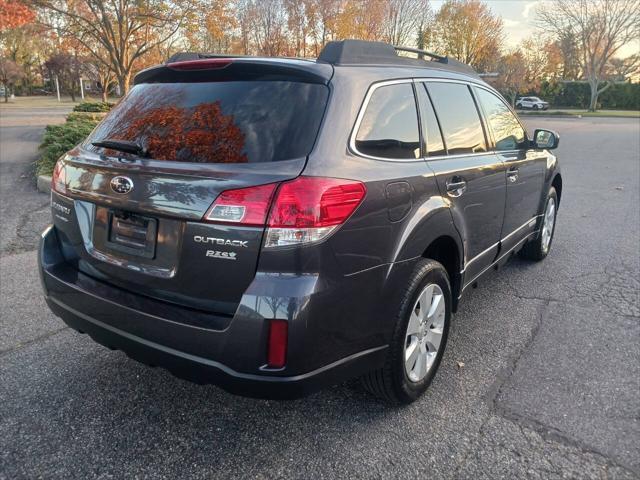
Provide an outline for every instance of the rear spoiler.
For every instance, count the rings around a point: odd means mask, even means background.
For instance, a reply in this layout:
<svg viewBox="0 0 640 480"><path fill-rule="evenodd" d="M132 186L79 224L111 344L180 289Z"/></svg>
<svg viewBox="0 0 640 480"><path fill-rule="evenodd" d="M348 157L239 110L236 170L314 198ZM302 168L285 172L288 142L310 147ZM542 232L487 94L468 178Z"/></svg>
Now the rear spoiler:
<svg viewBox="0 0 640 480"><path fill-rule="evenodd" d="M216 81L252 81L266 80L297 81L308 83L328 84L333 74L333 66L306 60L215 55L207 55L191 53L180 53L173 56L164 64L149 68L138 73L134 78L134 85L149 83L211 82Z"/></svg>

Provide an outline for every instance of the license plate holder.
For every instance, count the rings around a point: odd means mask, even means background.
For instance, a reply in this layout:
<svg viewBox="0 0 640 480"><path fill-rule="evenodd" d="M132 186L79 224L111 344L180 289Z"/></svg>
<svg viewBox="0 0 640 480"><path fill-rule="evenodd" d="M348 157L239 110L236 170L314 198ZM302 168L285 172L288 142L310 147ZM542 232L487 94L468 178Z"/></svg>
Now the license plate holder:
<svg viewBox="0 0 640 480"><path fill-rule="evenodd" d="M106 244L107 248L126 254L150 259L155 257L157 230L157 219L143 216L130 212L119 210L109 210L108 215L108 234Z"/></svg>

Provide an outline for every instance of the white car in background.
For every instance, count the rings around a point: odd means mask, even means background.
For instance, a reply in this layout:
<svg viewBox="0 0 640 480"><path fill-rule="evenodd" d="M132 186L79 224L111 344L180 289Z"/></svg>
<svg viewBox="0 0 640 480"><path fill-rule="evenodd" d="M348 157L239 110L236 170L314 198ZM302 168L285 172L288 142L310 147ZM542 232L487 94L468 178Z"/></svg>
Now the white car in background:
<svg viewBox="0 0 640 480"><path fill-rule="evenodd" d="M537 97L522 97L516 101L516 108L523 109L547 110L549 106L548 102L546 102Z"/></svg>

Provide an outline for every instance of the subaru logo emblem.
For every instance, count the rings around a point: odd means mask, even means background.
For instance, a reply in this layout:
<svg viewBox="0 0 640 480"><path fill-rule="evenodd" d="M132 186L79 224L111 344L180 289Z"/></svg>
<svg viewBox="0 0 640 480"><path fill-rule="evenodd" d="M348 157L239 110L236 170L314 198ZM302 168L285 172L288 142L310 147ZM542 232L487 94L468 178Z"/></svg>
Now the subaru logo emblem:
<svg viewBox="0 0 640 480"><path fill-rule="evenodd" d="M126 194L130 192L133 188L133 181L129 178L125 176L117 176L112 178L110 182L110 186L112 190L116 193L121 194Z"/></svg>

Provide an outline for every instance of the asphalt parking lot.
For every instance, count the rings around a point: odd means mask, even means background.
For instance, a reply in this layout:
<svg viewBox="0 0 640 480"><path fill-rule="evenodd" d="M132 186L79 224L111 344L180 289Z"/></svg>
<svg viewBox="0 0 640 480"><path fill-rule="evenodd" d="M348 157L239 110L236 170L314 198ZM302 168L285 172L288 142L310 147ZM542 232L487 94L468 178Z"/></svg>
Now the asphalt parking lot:
<svg viewBox="0 0 640 480"><path fill-rule="evenodd" d="M455 319L442 367L425 398L406 408L389 408L379 403L353 382L292 402L259 401L232 396L212 386L197 386L174 378L165 371L141 366L119 352L110 351L68 328L48 311L41 296L36 269L35 239L48 220L48 196L36 193L28 172L43 125L50 113L32 112L24 117L3 109L0 158L0 478L417 478L640 478L640 119L567 119L529 118L526 124L558 130L562 138L558 154L563 168L564 186L553 250L544 262L535 264L515 259L466 296ZM61 110L51 114L61 119Z"/></svg>

